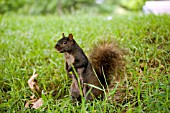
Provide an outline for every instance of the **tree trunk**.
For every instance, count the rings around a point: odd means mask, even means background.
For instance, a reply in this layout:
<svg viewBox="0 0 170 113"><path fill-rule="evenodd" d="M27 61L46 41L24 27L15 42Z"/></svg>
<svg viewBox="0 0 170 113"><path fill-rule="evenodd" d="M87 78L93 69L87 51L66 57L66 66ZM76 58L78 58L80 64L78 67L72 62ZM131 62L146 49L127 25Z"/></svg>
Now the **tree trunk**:
<svg viewBox="0 0 170 113"><path fill-rule="evenodd" d="M62 5L61 0L57 0L57 11L59 16L61 16L62 12Z"/></svg>

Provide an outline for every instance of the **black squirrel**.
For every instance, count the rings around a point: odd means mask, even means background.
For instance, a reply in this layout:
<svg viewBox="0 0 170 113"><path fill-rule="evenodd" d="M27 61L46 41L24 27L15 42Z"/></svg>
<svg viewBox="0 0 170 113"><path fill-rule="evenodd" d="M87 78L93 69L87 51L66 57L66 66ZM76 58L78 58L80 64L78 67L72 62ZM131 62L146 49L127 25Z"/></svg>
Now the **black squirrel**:
<svg viewBox="0 0 170 113"><path fill-rule="evenodd" d="M81 96L78 83L77 78L72 68L73 65L75 69L78 74L79 79L80 77L80 82L82 90L82 94L85 98L87 100L94 100L95 98L102 97L104 96L104 92L101 90L99 88L105 88L109 85L119 69L121 69L124 64L123 56L123 52L122 50L118 48L117 44L107 41L102 41L95 45L91 51L90 50L89 60L83 51L73 38L73 34L69 34L67 38L63 33L61 38L54 47L61 53L64 53L65 58L66 62L66 66L65 68L68 76L72 78L72 82L70 90L72 98L75 100L81 101ZM88 84L98 87L98 88L93 87ZM71 72L73 73L71 75L70 71Z"/></svg>

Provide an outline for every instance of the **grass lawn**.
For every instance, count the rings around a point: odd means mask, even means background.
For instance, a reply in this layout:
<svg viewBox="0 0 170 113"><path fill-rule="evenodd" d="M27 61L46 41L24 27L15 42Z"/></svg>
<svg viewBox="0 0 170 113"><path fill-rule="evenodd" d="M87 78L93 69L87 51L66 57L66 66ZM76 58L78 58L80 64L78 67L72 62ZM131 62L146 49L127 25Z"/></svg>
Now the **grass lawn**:
<svg viewBox="0 0 170 113"><path fill-rule="evenodd" d="M112 20L107 20L106 16L64 16L60 17L54 16L33 16L11 15L1 15L0 18L0 91L0 112L68 112L86 112L91 113L111 112L109 113L118 112L123 112L127 111L128 113L135 112L161 112L166 113L170 112L170 16L166 15L161 16L147 15L133 15L113 16ZM76 41L88 55L90 47L92 47L93 43L102 38L110 38L118 41L121 47L129 49L129 53L126 57L126 70L124 74L125 78L119 83L117 88L113 89L117 91L120 85L125 85L126 87L125 91L122 95L124 94L123 101L119 102L114 100L97 100L90 102L74 105L71 100L69 93L69 88L72 80L68 78L64 69L64 60L63 55L56 52L54 46L58 39L60 39L63 31L66 34L73 33ZM43 91L41 96L44 102L43 106L37 110L25 108L24 105L25 103L33 93L28 86L27 82L33 72L35 68L37 74L39 75L37 79L39 85ZM112 92L112 97L114 97L114 93ZM54 91L56 95L53 97Z"/></svg>

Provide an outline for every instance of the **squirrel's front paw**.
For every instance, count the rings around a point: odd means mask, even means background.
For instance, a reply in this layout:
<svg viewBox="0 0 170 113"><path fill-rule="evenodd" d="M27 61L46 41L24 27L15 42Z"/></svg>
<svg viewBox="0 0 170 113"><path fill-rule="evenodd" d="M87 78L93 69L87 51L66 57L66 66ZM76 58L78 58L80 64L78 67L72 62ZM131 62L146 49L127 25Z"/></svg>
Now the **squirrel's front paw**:
<svg viewBox="0 0 170 113"><path fill-rule="evenodd" d="M71 72L72 71L72 67L70 66L68 66L68 72Z"/></svg>

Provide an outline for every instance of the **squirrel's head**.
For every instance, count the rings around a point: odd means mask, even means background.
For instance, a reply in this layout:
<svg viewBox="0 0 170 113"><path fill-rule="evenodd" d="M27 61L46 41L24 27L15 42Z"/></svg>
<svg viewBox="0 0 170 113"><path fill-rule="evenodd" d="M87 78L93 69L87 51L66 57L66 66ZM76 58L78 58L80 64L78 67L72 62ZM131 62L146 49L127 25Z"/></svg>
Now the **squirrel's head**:
<svg viewBox="0 0 170 113"><path fill-rule="evenodd" d="M57 50L58 51L61 53L66 52L67 52L71 51L73 46L75 43L74 38L73 40L73 35L70 33L67 38L64 34L65 33L62 33L62 37L57 43L55 46L55 47Z"/></svg>

